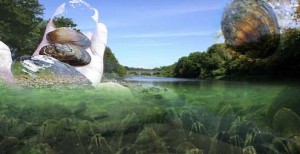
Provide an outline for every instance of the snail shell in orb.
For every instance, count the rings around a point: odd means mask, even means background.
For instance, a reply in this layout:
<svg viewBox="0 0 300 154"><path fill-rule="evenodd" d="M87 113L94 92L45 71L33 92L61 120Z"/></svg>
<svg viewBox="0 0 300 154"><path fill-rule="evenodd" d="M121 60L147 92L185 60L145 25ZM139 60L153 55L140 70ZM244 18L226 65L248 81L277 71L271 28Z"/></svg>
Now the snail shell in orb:
<svg viewBox="0 0 300 154"><path fill-rule="evenodd" d="M91 60L91 57L87 51L80 47L72 44L59 44L58 43L54 44L45 46L41 49L39 54L42 55L48 55L59 60L59 61L67 63L73 66L83 66L89 64Z"/></svg>
<svg viewBox="0 0 300 154"><path fill-rule="evenodd" d="M83 34L75 30L64 27L60 28L58 28L55 30L48 33L46 37L48 41L49 41L52 43L57 43L61 44L68 43L72 44L77 45L85 49L91 46L91 41Z"/></svg>
<svg viewBox="0 0 300 154"><path fill-rule="evenodd" d="M275 45L277 49L279 42L279 37L275 37L280 33L278 21L275 13L271 6L266 2L262 0L234 0L225 10L222 19L222 29L225 39L225 43L230 46L237 47L248 43L265 42L269 44L252 44L253 46L251 48L256 45L260 46L260 47L264 46ZM266 57L269 56L270 53L266 53L260 56ZM271 39L263 40L262 38L268 37L268 36L272 37ZM269 49L260 49L264 51ZM270 41L274 41L271 44Z"/></svg>

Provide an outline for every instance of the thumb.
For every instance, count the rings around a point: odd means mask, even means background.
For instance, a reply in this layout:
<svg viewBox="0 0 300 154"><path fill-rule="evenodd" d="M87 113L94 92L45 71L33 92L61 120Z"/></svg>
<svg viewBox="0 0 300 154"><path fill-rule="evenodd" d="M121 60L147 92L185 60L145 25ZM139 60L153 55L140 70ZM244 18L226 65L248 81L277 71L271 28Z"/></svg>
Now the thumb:
<svg viewBox="0 0 300 154"><path fill-rule="evenodd" d="M102 23L98 22L99 18L99 14L97 9L93 8L94 12L94 14L91 18L96 22L96 28L92 36L91 41L91 53L96 56L101 57L103 57L104 52L107 42L107 30L106 26Z"/></svg>
<svg viewBox="0 0 300 154"><path fill-rule="evenodd" d="M108 32L106 26L102 23L97 23L96 30L93 34L91 42L91 49L92 53L96 56L103 56L104 52L107 42L107 34Z"/></svg>

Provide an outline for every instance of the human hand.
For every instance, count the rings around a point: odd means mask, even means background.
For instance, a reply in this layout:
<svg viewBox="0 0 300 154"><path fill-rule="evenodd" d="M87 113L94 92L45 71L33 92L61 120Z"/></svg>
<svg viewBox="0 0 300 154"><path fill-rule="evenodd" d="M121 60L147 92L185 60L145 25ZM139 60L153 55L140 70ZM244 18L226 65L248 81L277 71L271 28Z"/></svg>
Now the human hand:
<svg viewBox="0 0 300 154"><path fill-rule="evenodd" d="M98 21L99 16L98 14L98 10L94 8L94 14L91 18L96 22L96 28L94 32L92 33L82 33L85 35L91 40L91 47L84 49L90 54L91 58L91 62L87 65L83 66L74 66L77 70L85 76L92 82L93 86L97 86L101 81L101 80L103 73L103 56L107 41L107 31L106 26ZM39 52L42 47L50 44L50 42L46 39L46 35L50 32L56 29L55 25L53 21L54 17L59 14L65 12L65 3L58 7L52 17L48 23L42 40L38 47L34 53L33 56L35 56L39 55Z"/></svg>

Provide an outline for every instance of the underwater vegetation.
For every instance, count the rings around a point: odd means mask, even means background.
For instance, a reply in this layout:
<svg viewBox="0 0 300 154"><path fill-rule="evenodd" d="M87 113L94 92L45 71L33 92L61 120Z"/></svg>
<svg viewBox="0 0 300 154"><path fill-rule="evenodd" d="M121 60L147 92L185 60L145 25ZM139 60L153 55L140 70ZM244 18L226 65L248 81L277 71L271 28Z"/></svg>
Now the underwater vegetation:
<svg viewBox="0 0 300 154"><path fill-rule="evenodd" d="M72 89L30 88L26 90L13 90L2 86L0 92L0 153L121 153L193 153L197 154L238 153L300 153L300 121L298 108L299 97L284 101L286 97L290 97L295 94L289 92L295 90L289 85L286 91L286 85L264 85L260 86L238 83L230 83L229 87L222 84L195 82L193 88L183 84L175 85L177 88L144 87L133 84L128 84L130 92L107 89L96 90L92 89ZM194 88L199 90L193 92ZM277 102L286 103L283 105Z"/></svg>

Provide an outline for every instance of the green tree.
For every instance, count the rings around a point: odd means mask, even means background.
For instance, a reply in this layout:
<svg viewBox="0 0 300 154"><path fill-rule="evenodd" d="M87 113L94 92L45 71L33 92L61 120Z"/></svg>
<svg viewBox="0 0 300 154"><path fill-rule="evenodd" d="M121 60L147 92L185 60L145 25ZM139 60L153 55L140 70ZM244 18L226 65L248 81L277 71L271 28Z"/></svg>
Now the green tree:
<svg viewBox="0 0 300 154"><path fill-rule="evenodd" d="M200 64L196 62L189 56L190 57L183 57L178 60L180 61L178 61L174 71L174 75L177 77L190 78L197 78L199 76L200 72Z"/></svg>
<svg viewBox="0 0 300 154"><path fill-rule="evenodd" d="M117 68L117 73L120 77L124 77L127 73L127 71L125 67L121 65L120 64Z"/></svg>
<svg viewBox="0 0 300 154"><path fill-rule="evenodd" d="M42 20L41 16L43 12L43 8L41 4L36 0L25 0L27 1L21 0L0 0L0 40L7 44L13 51L17 51L21 53L31 54L34 50L38 44L40 40L40 35L41 31L40 24Z"/></svg>
<svg viewBox="0 0 300 154"><path fill-rule="evenodd" d="M119 63L111 49L108 47L106 47L104 54L104 72L109 73L117 72L116 71L119 65Z"/></svg>
<svg viewBox="0 0 300 154"><path fill-rule="evenodd" d="M121 77L125 76L127 72L127 70L124 66L120 65L117 59L112 51L109 47L106 47L104 54L104 73L116 73Z"/></svg>
<svg viewBox="0 0 300 154"><path fill-rule="evenodd" d="M77 24L73 22L74 21L70 18L66 18L62 16L63 17L59 17L54 19L54 23L57 28L62 27L68 27L72 28L76 30L78 29L76 29L77 25Z"/></svg>

